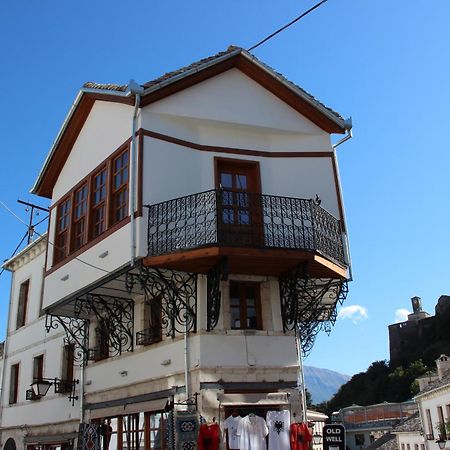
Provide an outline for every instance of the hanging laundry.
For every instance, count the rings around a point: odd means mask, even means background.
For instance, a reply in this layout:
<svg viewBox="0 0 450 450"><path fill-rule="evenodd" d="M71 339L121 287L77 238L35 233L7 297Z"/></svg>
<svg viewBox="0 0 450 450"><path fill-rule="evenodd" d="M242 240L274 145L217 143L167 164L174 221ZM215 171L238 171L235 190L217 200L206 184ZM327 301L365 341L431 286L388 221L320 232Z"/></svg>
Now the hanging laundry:
<svg viewBox="0 0 450 450"><path fill-rule="evenodd" d="M227 450L236 450L240 449L239 442L239 437L237 434L239 424L242 418L237 412L233 411L233 414L228 417L224 422L224 430L226 431L227 441Z"/></svg>
<svg viewBox="0 0 450 450"><path fill-rule="evenodd" d="M214 422L209 424L208 423L204 423L200 425L198 440L197 444L198 446L198 450L219 450L220 438L220 428L218 424Z"/></svg>
<svg viewBox="0 0 450 450"><path fill-rule="evenodd" d="M266 421L269 432L268 437L268 450L289 450L290 446L290 412L285 410L281 411L274 411L272 410L267 412L266 417Z"/></svg>
<svg viewBox="0 0 450 450"><path fill-rule="evenodd" d="M251 414L249 414L240 421L237 434L239 437L240 450L267 450L266 437L268 433L268 429L265 420L261 417Z"/></svg>
<svg viewBox="0 0 450 450"><path fill-rule="evenodd" d="M291 450L309 450L310 444L312 440L312 435L306 423L292 423L291 426L291 434L290 438Z"/></svg>

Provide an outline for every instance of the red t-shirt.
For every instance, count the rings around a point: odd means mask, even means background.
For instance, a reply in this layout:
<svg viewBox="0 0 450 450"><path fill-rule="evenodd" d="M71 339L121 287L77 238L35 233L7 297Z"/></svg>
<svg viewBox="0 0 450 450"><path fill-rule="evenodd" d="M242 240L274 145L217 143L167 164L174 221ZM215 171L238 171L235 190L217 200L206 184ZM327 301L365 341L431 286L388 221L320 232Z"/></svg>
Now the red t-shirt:
<svg viewBox="0 0 450 450"><path fill-rule="evenodd" d="M312 440L312 436L310 431L306 423L292 423L290 429L290 444L291 450L309 450L309 445Z"/></svg>
<svg viewBox="0 0 450 450"><path fill-rule="evenodd" d="M198 438L198 450L219 450L220 438L220 429L218 423L213 423L211 424L201 424L200 426Z"/></svg>

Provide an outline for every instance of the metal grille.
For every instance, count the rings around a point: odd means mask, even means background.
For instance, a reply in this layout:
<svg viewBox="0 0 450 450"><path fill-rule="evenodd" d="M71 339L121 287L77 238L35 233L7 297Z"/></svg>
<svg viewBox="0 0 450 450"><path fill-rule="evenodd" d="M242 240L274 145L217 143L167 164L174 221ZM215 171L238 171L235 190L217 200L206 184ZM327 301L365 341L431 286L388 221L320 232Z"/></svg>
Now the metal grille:
<svg viewBox="0 0 450 450"><path fill-rule="evenodd" d="M149 211L148 222L148 255L154 256L214 245L240 247L305 250L318 252L340 263L346 264L340 221L310 199L303 199L260 194L238 193L221 189L217 189L191 195L148 206Z"/></svg>

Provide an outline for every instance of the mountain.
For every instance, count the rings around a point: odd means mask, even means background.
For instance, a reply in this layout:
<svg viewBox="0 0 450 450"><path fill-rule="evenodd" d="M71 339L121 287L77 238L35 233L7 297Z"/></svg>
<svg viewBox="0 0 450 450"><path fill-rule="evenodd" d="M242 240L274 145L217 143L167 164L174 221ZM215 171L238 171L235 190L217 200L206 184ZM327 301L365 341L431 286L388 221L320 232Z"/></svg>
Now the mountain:
<svg viewBox="0 0 450 450"><path fill-rule="evenodd" d="M305 383L307 390L311 393L313 405L315 404L330 400L333 395L337 392L339 388L351 378L350 376L326 369L318 368L310 366L304 366L304 371Z"/></svg>

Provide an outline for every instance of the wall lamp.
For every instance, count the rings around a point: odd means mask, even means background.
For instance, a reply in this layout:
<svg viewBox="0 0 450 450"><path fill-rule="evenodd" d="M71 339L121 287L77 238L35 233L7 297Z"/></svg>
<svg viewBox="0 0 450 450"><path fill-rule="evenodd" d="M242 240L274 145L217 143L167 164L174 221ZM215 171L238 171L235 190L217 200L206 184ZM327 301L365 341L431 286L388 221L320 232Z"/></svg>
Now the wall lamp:
<svg viewBox="0 0 450 450"><path fill-rule="evenodd" d="M26 391L26 400L35 400L45 396L53 384L55 393L64 393L69 394L68 397L74 407L75 400L78 400L78 396L75 393L76 385L79 384L79 380L65 380L57 378L41 378L37 379L34 379L33 383L29 386L32 388Z"/></svg>
<svg viewBox="0 0 450 450"><path fill-rule="evenodd" d="M436 442L441 450L443 450L444 449L446 444L446 440L441 437L436 441Z"/></svg>
<svg viewBox="0 0 450 450"><path fill-rule="evenodd" d="M318 433L314 433L312 437L312 441L314 445L321 445L323 441L323 439L322 435Z"/></svg>

